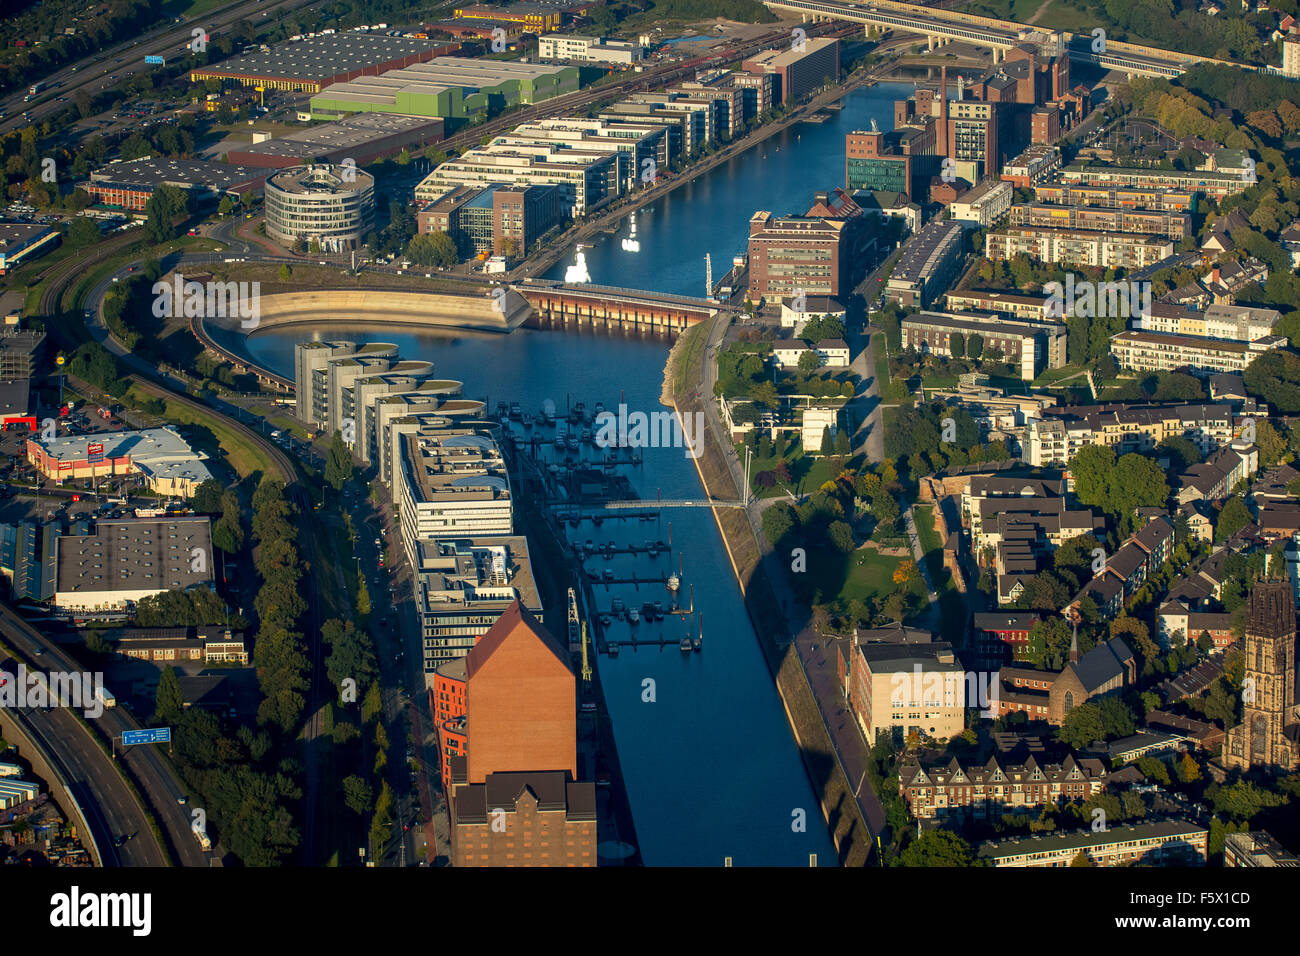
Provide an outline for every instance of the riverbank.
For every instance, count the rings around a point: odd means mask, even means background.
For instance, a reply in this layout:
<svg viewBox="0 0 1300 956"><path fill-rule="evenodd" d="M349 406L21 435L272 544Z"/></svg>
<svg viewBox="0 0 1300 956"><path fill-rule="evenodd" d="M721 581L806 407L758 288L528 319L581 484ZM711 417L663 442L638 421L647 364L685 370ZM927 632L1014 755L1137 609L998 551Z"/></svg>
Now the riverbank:
<svg viewBox="0 0 1300 956"><path fill-rule="evenodd" d="M535 258L526 259L507 274L507 281L517 281L528 275L539 276L550 270L562 259L570 255L573 247L610 230L626 216L661 199L676 189L698 178L717 166L738 156L830 104L838 101L857 88L878 81L886 69L882 66L849 78L845 83L816 96L777 121L762 126L684 171L636 193L605 209L595 218L553 241Z"/></svg>
<svg viewBox="0 0 1300 956"><path fill-rule="evenodd" d="M771 555L766 556L743 508L715 508L710 510L723 540L744 603L774 682L842 866L863 867L870 856L873 838L839 757L796 649L784 628L785 614L776 597L769 576ZM705 394L705 362L710 360L706 341L716 332L714 324L702 324L677 341L665 372L664 395L680 417L704 411L712 396ZM740 498L743 490L736 487L721 444L727 438L710 429L712 439L694 462L700 482L711 499Z"/></svg>

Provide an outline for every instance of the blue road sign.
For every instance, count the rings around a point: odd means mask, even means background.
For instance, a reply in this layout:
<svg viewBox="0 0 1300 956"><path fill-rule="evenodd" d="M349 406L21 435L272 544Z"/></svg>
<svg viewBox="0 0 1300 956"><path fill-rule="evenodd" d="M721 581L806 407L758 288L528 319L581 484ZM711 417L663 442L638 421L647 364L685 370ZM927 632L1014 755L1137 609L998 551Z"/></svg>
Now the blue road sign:
<svg viewBox="0 0 1300 956"><path fill-rule="evenodd" d="M122 743L124 747L134 745L160 743L171 743L171 727L152 728L135 731L124 731L122 737Z"/></svg>

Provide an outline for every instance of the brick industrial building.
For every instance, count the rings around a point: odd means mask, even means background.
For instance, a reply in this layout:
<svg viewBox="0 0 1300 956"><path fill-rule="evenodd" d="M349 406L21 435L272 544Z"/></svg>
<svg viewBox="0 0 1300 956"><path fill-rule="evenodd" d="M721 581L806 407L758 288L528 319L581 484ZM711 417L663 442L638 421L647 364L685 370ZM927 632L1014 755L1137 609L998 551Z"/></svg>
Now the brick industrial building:
<svg viewBox="0 0 1300 956"><path fill-rule="evenodd" d="M446 697L434 702L450 720L464 716L466 755L449 754L447 788L452 827L453 866L596 866L596 807L594 783L578 781L576 683L567 650L517 601L480 640L465 660L464 715L455 713L459 696L455 675L448 670L440 675Z"/></svg>

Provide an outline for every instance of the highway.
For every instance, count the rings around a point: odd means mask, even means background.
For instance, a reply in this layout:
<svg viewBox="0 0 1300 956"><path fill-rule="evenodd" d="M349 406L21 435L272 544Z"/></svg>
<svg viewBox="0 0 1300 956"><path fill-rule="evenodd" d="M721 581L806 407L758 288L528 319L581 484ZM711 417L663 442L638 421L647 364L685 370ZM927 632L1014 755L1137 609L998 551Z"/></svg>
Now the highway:
<svg viewBox="0 0 1300 956"><path fill-rule="evenodd" d="M119 80L141 70L154 69L144 64L144 56L163 55L169 60L190 54L181 52L181 46L192 41L192 29L199 25L207 30L210 37L241 19L247 19L257 30L275 14L288 12L313 4L318 0L248 0L227 6L206 16L160 26L67 66L48 76L31 78L45 80L51 89L37 95L30 103L23 103L27 88L19 89L0 101L5 117L0 123L0 134L35 123L67 106L75 92L83 89L91 95L116 85ZM29 112L30 120L23 120L23 112Z"/></svg>
<svg viewBox="0 0 1300 956"><path fill-rule="evenodd" d="M63 774L86 814L106 866L169 866L168 856L155 839L143 810L107 754L81 723L64 708L10 710ZM0 606L0 634L31 670L77 672L84 670L7 606ZM177 837L193 842L188 823L173 795L170 808L164 807L160 822L173 844L183 848ZM143 753L137 748L124 759L138 778L160 785L157 754ZM99 719L86 718L107 737L138 726L118 708L104 710ZM131 837L119 848L114 848L115 839L123 835ZM161 786L159 793L175 793L175 786ZM188 865L208 865L205 860Z"/></svg>

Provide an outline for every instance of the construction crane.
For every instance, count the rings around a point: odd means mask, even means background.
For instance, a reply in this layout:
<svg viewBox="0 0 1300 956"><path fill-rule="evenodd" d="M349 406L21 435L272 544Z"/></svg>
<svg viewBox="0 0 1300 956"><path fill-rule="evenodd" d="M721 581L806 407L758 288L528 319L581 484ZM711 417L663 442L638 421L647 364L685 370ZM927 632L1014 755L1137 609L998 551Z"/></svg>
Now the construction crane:
<svg viewBox="0 0 1300 956"><path fill-rule="evenodd" d="M592 671L589 660L588 651L588 644L587 625L585 620L581 624L582 636L581 650L582 660L581 675L585 684L590 684L592 677Z"/></svg>

